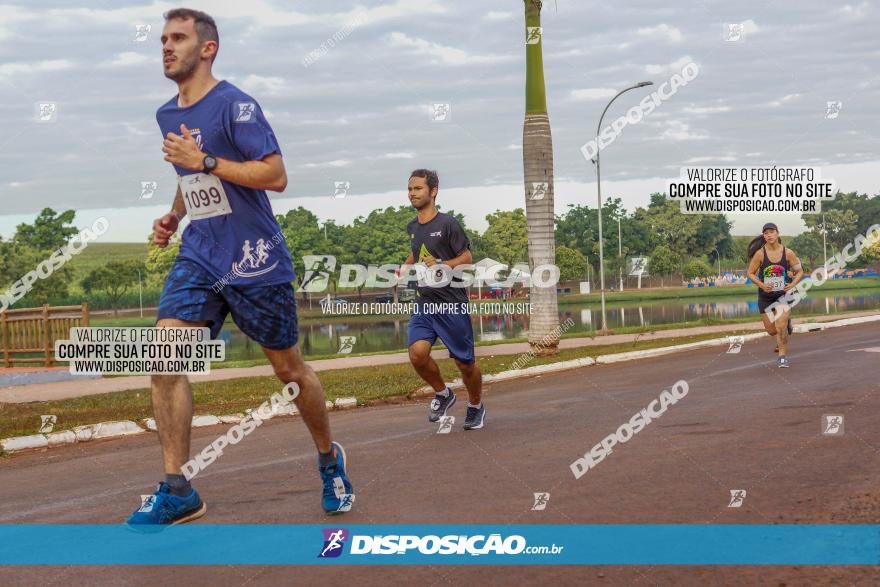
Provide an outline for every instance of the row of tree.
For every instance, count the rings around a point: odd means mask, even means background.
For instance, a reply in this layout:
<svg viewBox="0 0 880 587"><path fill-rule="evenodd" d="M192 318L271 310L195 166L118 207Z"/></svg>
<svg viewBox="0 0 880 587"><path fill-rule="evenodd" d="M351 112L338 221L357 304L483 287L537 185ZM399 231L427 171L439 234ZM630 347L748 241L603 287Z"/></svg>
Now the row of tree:
<svg viewBox="0 0 880 587"><path fill-rule="evenodd" d="M605 202L602 215L606 266L609 275L616 275L621 261L632 256L649 256L651 275L674 275L688 279L717 273L719 256L725 269L747 267L746 248L751 237L730 235L730 222L722 215L688 215L680 213L678 204L667 200L663 194L653 194L647 206L628 213L617 198ZM299 207L277 217L300 276L304 273L302 255L335 255L340 263L382 264L403 262L410 250L406 226L415 216L409 205L375 210L344 225L330 220L322 224L312 211ZM76 282L86 294L102 293L114 306L137 282L139 270L145 277L147 288L160 289L178 252L180 243L179 238L166 250L150 245L145 261L114 260L77 278L69 266L62 266L50 278L37 280L27 298L34 303L66 297ZM823 216L829 255L841 249L871 225L880 224L880 197L849 192L824 205L825 214L802 216L808 231L784 241L812 268L823 261ZM45 208L31 224L20 224L11 240L0 239L0 292L37 266L77 233L72 209L59 214ZM595 207L571 206L555 219L556 259L563 280L583 279L589 270L598 271L598 217ZM511 266L528 260L527 220L523 208L495 212L486 216L488 227L481 233L469 227L461 214L450 211L461 222L470 239L474 259L489 257ZM880 262L880 245L863 254L864 262Z"/></svg>

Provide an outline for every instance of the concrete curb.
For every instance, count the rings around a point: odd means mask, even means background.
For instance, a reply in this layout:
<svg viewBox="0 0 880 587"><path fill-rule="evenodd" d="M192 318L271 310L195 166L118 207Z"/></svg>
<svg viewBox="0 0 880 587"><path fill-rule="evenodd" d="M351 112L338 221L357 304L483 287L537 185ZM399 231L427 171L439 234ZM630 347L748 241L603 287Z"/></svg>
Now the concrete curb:
<svg viewBox="0 0 880 587"><path fill-rule="evenodd" d="M0 440L0 447L5 452L12 453L27 450L67 445L94 440L115 438L143 433L147 431L136 423L132 421L110 421L90 425L78 426L71 430L50 433L8 438Z"/></svg>
<svg viewBox="0 0 880 587"><path fill-rule="evenodd" d="M483 383L489 383L507 380L534 376L584 367L592 365L596 362L591 357L584 358L525 368L523 369L511 370L489 375L483 376ZM422 397L434 394L433 388L429 386L425 386L418 389L410 395L414 397ZM449 389L457 389L465 387L461 378L457 378L448 384Z"/></svg>
<svg viewBox="0 0 880 587"><path fill-rule="evenodd" d="M728 336L722 338L712 339L668 347L664 347L599 356L595 361L599 364L607 364L671 354L687 350L697 349L730 344L732 336ZM744 341L762 338L769 336L765 333L753 333L755 334L741 335Z"/></svg>
<svg viewBox="0 0 880 587"><path fill-rule="evenodd" d="M0 439L0 449L7 453L66 445L98 439L117 438L156 430L155 419L149 418L141 421L140 425L132 421L115 421L75 427L73 430ZM607 364L671 354L687 350L730 344L731 336L672 346L599 356L595 360L590 357L514 370L484 376L483 381L487 383L537 376L599 364ZM800 333L817 331L856 324L880 321L880 314L819 323L805 323L794 326L794 332ZM221 416L209 415L193 416L193 427L211 426L221 424L238 424L247 416L241 413ZM358 406L356 397L346 397L326 402L327 410L351 409ZM293 404L274 410L268 418L297 415L298 411ZM411 393L409 397L426 397L434 393L430 386L424 386ZM744 341L759 339L768 336L765 332L741 335ZM455 389L464 387L462 380L458 378L449 383L449 387Z"/></svg>

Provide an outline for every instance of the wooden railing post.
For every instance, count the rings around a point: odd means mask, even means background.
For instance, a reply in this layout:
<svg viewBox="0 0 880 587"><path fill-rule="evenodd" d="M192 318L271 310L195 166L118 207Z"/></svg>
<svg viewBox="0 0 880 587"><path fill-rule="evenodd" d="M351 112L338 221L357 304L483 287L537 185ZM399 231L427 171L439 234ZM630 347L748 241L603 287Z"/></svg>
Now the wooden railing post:
<svg viewBox="0 0 880 587"><path fill-rule="evenodd" d="M84 327L89 327L89 302L83 302L82 306L82 310L83 316L82 323Z"/></svg>
<svg viewBox="0 0 880 587"><path fill-rule="evenodd" d="M50 346L51 343L50 338L49 309L49 305L44 303L42 312L43 334L43 344L45 356L44 366L49 367L53 365Z"/></svg>
<svg viewBox="0 0 880 587"><path fill-rule="evenodd" d="M4 355L4 366L7 368L11 367L11 362L9 344L8 319L8 313L5 311L0 314L2 317L2 343Z"/></svg>

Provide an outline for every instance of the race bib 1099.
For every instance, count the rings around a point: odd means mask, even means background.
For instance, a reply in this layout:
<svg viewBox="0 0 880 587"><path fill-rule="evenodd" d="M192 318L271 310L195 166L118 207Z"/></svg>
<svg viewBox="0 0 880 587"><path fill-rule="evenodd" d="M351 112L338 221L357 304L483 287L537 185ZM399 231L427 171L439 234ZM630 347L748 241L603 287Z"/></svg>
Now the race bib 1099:
<svg viewBox="0 0 880 587"><path fill-rule="evenodd" d="M197 220L230 214L232 210L220 179L213 175L202 173L197 173L179 177L179 185L188 214L191 220Z"/></svg>

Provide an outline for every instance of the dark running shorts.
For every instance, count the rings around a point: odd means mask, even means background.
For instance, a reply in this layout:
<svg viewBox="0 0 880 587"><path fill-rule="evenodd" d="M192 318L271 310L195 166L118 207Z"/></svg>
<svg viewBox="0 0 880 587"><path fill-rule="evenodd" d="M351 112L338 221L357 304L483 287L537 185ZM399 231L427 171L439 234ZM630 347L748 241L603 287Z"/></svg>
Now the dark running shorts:
<svg viewBox="0 0 880 587"><path fill-rule="evenodd" d="M760 313L764 314L767 308L785 295L785 292L781 292L778 294L758 294L758 308Z"/></svg>
<svg viewBox="0 0 880 587"><path fill-rule="evenodd" d="M465 363L471 363L475 362L473 329L469 313L463 313L431 314L415 313L410 316L408 331L408 346L419 340L426 340L433 345L439 337L447 348L451 357Z"/></svg>
<svg viewBox="0 0 880 587"><path fill-rule="evenodd" d="M298 325L295 292L289 283L275 285L238 287L229 284L216 293L212 287L218 282L197 263L187 259L178 259L168 275L159 305L157 320L168 318L197 322L207 322L214 340L218 337L227 315L231 313L235 323L244 334L262 346L270 349L279 350L294 347L298 341Z"/></svg>

